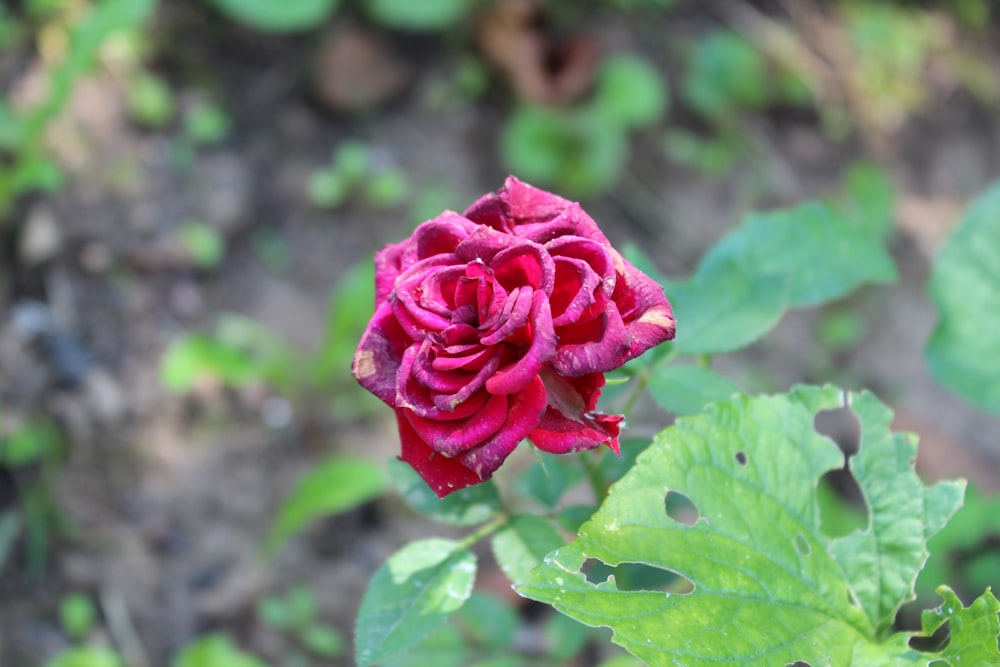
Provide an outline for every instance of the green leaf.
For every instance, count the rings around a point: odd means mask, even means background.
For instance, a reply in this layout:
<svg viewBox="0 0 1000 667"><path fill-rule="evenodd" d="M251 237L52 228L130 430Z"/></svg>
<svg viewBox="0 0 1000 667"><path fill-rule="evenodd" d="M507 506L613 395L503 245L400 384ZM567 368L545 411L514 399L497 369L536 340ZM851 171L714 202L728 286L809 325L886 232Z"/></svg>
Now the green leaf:
<svg viewBox="0 0 1000 667"><path fill-rule="evenodd" d="M386 26L404 30L425 31L445 29L455 23L465 15L471 4L471 0L422 0L416 3L409 0L366 0L367 8L375 20Z"/></svg>
<svg viewBox="0 0 1000 667"><path fill-rule="evenodd" d="M367 460L335 455L315 467L300 479L292 495L283 502L266 541L266 550L273 554L294 534L314 520L346 511L380 495L386 486L382 470Z"/></svg>
<svg viewBox="0 0 1000 667"><path fill-rule="evenodd" d="M502 570L513 583L520 584L527 582L530 573L552 551L566 543L563 537L549 521L540 517L531 515L516 515L501 529L492 538L492 549L497 562Z"/></svg>
<svg viewBox="0 0 1000 667"><path fill-rule="evenodd" d="M698 413L709 403L728 399L740 390L731 381L709 368L692 365L670 365L653 373L648 384L651 395L660 407L678 416Z"/></svg>
<svg viewBox="0 0 1000 667"><path fill-rule="evenodd" d="M474 591L460 611L455 615L454 620L465 630L465 634L477 644L492 650L502 650L512 646L520 623L519 615L509 604L494 595L478 591Z"/></svg>
<svg viewBox="0 0 1000 667"><path fill-rule="evenodd" d="M763 57L751 43L733 31L719 29L700 37L691 53L681 91L684 100L696 111L709 118L718 119L734 114L745 108L758 108L764 106L768 98L768 75Z"/></svg>
<svg viewBox="0 0 1000 667"><path fill-rule="evenodd" d="M534 500L547 507L554 508L565 493L582 479L584 473L578 462L569 457L547 453L535 449L536 463L518 477L515 483L515 487L518 493Z"/></svg>
<svg viewBox="0 0 1000 667"><path fill-rule="evenodd" d="M959 225L952 233L934 263L929 288L930 295L938 310L938 321L925 352L933 376L943 385L983 410L1000 414L1000 223L1000 181L969 205Z"/></svg>
<svg viewBox="0 0 1000 667"><path fill-rule="evenodd" d="M362 667L380 662L414 645L441 625L464 604L471 592L476 572L476 557L458 541L436 538L431 538L410 543L394 554L374 575L362 601L357 623L355 641L357 664Z"/></svg>
<svg viewBox="0 0 1000 667"><path fill-rule="evenodd" d="M188 220L181 225L178 231L180 241L198 267L207 269L215 267L221 262L225 254L225 241L217 229L197 220Z"/></svg>
<svg viewBox="0 0 1000 667"><path fill-rule="evenodd" d="M857 162L849 168L844 178L844 191L839 208L872 232L883 235L887 234L892 230L895 216L896 194L895 187L886 171L874 163L864 162Z"/></svg>
<svg viewBox="0 0 1000 667"><path fill-rule="evenodd" d="M913 566L925 557L924 542L957 509L959 484L913 487L913 440L888 434L888 410L868 394L846 395L834 387L801 387L786 395L754 397L738 396L727 402L710 404L700 415L682 418L658 436L631 471L615 485L593 519L582 527L578 538L535 569L520 594L549 604L587 625L612 627L616 642L650 665L783 665L800 661L816 665L878 664L927 665L928 658L906 647L907 634L895 635L886 643L876 632L892 620L890 612L912 595ZM846 406L854 410L862 429L862 447L854 467L871 509L871 526L857 535L860 552L847 553L846 540L832 541L821 530L815 486L826 471L841 467L844 458L837 444L813 430L816 413ZM658 590L619 590L614 577L594 585L581 570L588 561L606 564L639 563L686 577L695 587L689 594L667 594ZM669 514L667 492L685 495L696 508L697 518ZM889 540L889 546L873 548L868 535ZM894 522L917 536L911 540L889 526ZM917 498L891 504L908 492ZM853 656L864 654L867 661L851 663ZM864 570L872 579L858 580Z"/></svg>
<svg viewBox="0 0 1000 667"><path fill-rule="evenodd" d="M463 637L456 627L449 625L444 625L414 647L404 652L391 657L380 663L381 667L427 667L432 665L436 667L461 667L467 664L469 657L469 650Z"/></svg>
<svg viewBox="0 0 1000 667"><path fill-rule="evenodd" d="M472 525L482 523L493 517L501 508L500 498L496 488L492 481L464 488L451 494L444 498L439 498L409 464L398 460L391 460L389 464L389 473L391 481L405 502L416 511L444 523L455 525Z"/></svg>
<svg viewBox="0 0 1000 667"><path fill-rule="evenodd" d="M735 262L746 275L758 274L785 277L789 283L789 307L807 307L841 297L864 283L886 283L896 279L895 265L880 236L822 203L808 202L793 208L750 214L740 227L729 233L702 258L698 271L708 270L716 263Z"/></svg>
<svg viewBox="0 0 1000 667"><path fill-rule="evenodd" d="M109 648L96 646L85 646L66 650L45 663L45 667L124 667L125 663L117 652Z"/></svg>
<svg viewBox="0 0 1000 667"><path fill-rule="evenodd" d="M67 635L77 640L83 639L91 630L97 617L97 610L90 597L81 593L70 593L61 600L59 608L60 623Z"/></svg>
<svg viewBox="0 0 1000 667"><path fill-rule="evenodd" d="M851 408L862 427L860 451L847 462L872 512L868 530L855 532L832 541L829 549L840 565L857 601L880 637L891 629L896 613L903 602L912 599L916 578L928 557L926 544L932 535L940 531L961 505L964 494L965 483L945 482L926 488L913 469L917 448L916 436L891 432L892 412L869 393L862 393L852 399ZM889 507L892 511L875 511Z"/></svg>
<svg viewBox="0 0 1000 667"><path fill-rule="evenodd" d="M283 0L279 3L272 0L210 0L216 8L230 17L254 28L268 32L289 32L305 30L317 27L325 21L339 4L339 0Z"/></svg>
<svg viewBox="0 0 1000 667"><path fill-rule="evenodd" d="M190 390L201 378L211 378L227 384L238 385L256 379L262 379L264 375L263 367L245 351L219 340L196 334L190 334L175 340L168 348L161 362L160 369L160 379L166 389L175 392L184 392Z"/></svg>
<svg viewBox="0 0 1000 667"><path fill-rule="evenodd" d="M249 654L242 652L232 641L228 636L220 634L211 634L200 638L184 647L171 663L171 667L268 667L266 663Z"/></svg>
<svg viewBox="0 0 1000 667"><path fill-rule="evenodd" d="M952 590L946 586L942 586L937 589L938 594L944 599L944 604L936 610L924 610L921 620L924 634L930 635L947 621L951 631L951 640L941 653L941 657L955 667L958 663L974 665L1000 665L1000 649L996 638L1000 633L1000 603L988 588L967 610Z"/></svg>
<svg viewBox="0 0 1000 667"><path fill-rule="evenodd" d="M627 157L629 148L626 134L623 129L608 124L603 114L589 109L557 110L525 106L517 109L509 117L501 137L501 152L508 169L526 180L542 185L557 187L569 196L583 196L597 194L608 189L614 184Z"/></svg>
<svg viewBox="0 0 1000 667"><path fill-rule="evenodd" d="M668 283L665 288L681 326L674 342L675 349L682 354L715 354L729 352L754 342L778 322L787 308L811 306L843 296L863 283L892 281L896 275L893 261L886 251L881 237L862 225L818 202L810 202L794 208L749 215L741 226L728 234L702 258L694 276L686 282Z"/></svg>
<svg viewBox="0 0 1000 667"><path fill-rule="evenodd" d="M142 126L154 128L161 128L169 123L174 114L175 106L174 95L167 83L161 78L145 73L129 83L127 90L128 109L133 119Z"/></svg>
<svg viewBox="0 0 1000 667"><path fill-rule="evenodd" d="M653 124L662 116L667 104L667 94L663 77L653 66L643 59L632 56L614 56L605 61L598 75L595 100L601 112L612 122L620 125L624 128L643 127Z"/></svg>
<svg viewBox="0 0 1000 667"><path fill-rule="evenodd" d="M344 650L344 639L336 629L318 624L310 624L299 633L299 637L305 647L312 653L321 657L332 658L342 654Z"/></svg>
<svg viewBox="0 0 1000 667"><path fill-rule="evenodd" d="M715 262L709 267L701 268L690 281L664 284L664 288L673 308L675 319L680 323L673 344L679 354L716 354L730 352L750 344L771 330L783 316L788 305L788 282L783 276L758 273L748 273L734 262Z"/></svg>

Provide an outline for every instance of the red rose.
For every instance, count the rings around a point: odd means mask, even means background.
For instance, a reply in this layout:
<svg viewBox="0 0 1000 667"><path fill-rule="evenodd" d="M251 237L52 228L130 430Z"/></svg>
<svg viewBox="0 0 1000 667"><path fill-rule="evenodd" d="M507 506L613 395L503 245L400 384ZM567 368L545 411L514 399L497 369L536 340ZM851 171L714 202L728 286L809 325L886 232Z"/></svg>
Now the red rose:
<svg viewBox="0 0 1000 667"><path fill-rule="evenodd" d="M620 417L594 413L605 374L675 335L673 312L660 286L621 257L579 205L510 178L498 193L481 198L461 216L450 211L419 225L410 238L376 252L376 311L360 343L352 367L358 382L396 410L402 444L402 459L410 464L440 497L488 479L525 436L544 451L559 453L595 448L604 442L617 453Z"/></svg>

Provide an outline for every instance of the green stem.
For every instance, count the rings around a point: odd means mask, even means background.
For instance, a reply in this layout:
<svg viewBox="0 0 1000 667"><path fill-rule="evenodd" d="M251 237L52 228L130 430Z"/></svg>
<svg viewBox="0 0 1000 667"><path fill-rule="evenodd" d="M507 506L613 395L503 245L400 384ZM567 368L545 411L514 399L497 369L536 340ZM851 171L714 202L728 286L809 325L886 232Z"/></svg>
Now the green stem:
<svg viewBox="0 0 1000 667"><path fill-rule="evenodd" d="M600 506L604 501L607 496L608 488L599 465L599 459L602 453L601 449L582 453L581 461L589 482L593 490L596 504Z"/></svg>
<svg viewBox="0 0 1000 667"><path fill-rule="evenodd" d="M458 549L465 549L470 547L481 539L492 534L507 524L509 520L508 514L499 514L495 519L485 524L469 535L464 538L458 545Z"/></svg>

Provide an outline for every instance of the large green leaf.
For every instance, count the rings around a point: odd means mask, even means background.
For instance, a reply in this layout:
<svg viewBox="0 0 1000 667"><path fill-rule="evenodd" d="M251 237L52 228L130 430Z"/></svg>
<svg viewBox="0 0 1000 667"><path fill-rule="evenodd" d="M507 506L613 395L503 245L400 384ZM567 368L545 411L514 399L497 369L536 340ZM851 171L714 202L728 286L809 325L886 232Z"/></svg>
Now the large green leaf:
<svg viewBox="0 0 1000 667"><path fill-rule="evenodd" d="M838 298L865 283L888 282L896 278L895 266L885 247L882 233L871 225L860 222L821 203L810 202L797 207L749 215L741 226L729 233L702 258L691 280L666 285L679 325L675 346L682 354L714 354L728 352L750 344L773 328L788 308L812 306Z"/></svg>
<svg viewBox="0 0 1000 667"><path fill-rule="evenodd" d="M700 269L692 279L681 283L665 284L665 291L673 307L675 318L680 323L674 342L675 349L682 354L714 354L730 352L752 343L772 329L784 314L788 306L788 282L785 277L753 272L749 273L735 262L716 262L710 267Z"/></svg>
<svg viewBox="0 0 1000 667"><path fill-rule="evenodd" d="M850 458L849 465L870 509L871 517L868 530L854 532L834 540L830 546L831 552L840 565L857 601L880 637L890 631L900 604L913 598L915 581L928 556L926 545L931 536L941 530L962 503L965 483L940 483L927 488L912 469L917 450L916 436L891 432L892 412L871 394L863 393L853 398L851 407L862 426L861 445L858 454Z"/></svg>
<svg viewBox="0 0 1000 667"><path fill-rule="evenodd" d="M533 572L529 584L518 589L522 595L548 603L585 624L611 627L619 644L650 665L784 665L800 661L815 665L849 665L856 654L868 656L865 664L925 665L933 657L907 648L904 634L883 641L876 633L889 619L881 616L912 595L912 567L925 557L924 539L958 508L960 486L949 483L913 490L912 441L887 433L886 409L868 394L844 395L837 388L803 387L783 396L743 397L709 405L700 415L682 418L661 434L622 480L613 486L606 501L573 543L558 550ZM871 525L855 535L890 539L890 545L873 548L868 539L858 539L860 553L850 553L822 534L816 488L822 474L843 465L843 454L833 442L813 430L816 413L846 405L852 407L861 424L864 445L875 451L858 455L855 467L871 511ZM677 573L691 581L695 589L686 595L650 590L619 590L614 578L595 584L587 580L591 560L612 566L634 562ZM674 515L667 500L679 493L691 500L698 517ZM918 535L913 541L903 539L886 526L894 520ZM864 569L872 579L870 583L887 594L874 594L854 579ZM902 493L915 493L917 501L892 504Z"/></svg>
<svg viewBox="0 0 1000 667"><path fill-rule="evenodd" d="M929 288L930 294L939 312L939 319L926 350L926 357L935 378L945 386L984 410L1000 413L1000 181L971 204L935 261Z"/></svg>
<svg viewBox="0 0 1000 667"><path fill-rule="evenodd" d="M360 667L366 667L390 657L412 646L439 627L466 602L471 592L476 572L476 557L459 542L438 537L410 543L397 552L375 573L363 598L357 622L355 639L356 661Z"/></svg>
<svg viewBox="0 0 1000 667"><path fill-rule="evenodd" d="M735 261L746 275L760 274L787 277L789 307L811 306L840 297L863 284L891 282L897 277L894 262L887 252L881 235L869 225L862 224L822 203L808 202L793 208L750 214L740 227L731 232L702 258L699 270L705 270L718 262Z"/></svg>
<svg viewBox="0 0 1000 667"><path fill-rule="evenodd" d="M530 572L552 551L565 544L565 540L549 521L541 517L530 515L518 515L511 518L509 522L494 535L492 542L493 553L499 566L511 581L516 584L527 583Z"/></svg>
<svg viewBox="0 0 1000 667"><path fill-rule="evenodd" d="M380 495L385 487L385 478L380 468L367 460L337 455L316 466L301 479L291 495L283 503L267 537L266 548L272 554L290 537L314 520L346 511Z"/></svg>

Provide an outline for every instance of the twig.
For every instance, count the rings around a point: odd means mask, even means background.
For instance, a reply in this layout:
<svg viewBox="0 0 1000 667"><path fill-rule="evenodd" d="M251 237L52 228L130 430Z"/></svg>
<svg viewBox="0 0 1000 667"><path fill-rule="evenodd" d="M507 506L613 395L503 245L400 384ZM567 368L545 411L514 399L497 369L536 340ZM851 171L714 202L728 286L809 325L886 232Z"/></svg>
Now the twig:
<svg viewBox="0 0 1000 667"><path fill-rule="evenodd" d="M101 604L112 639L119 649L128 667L150 667L151 663L134 626L123 598L119 593L107 588L101 591L100 598Z"/></svg>

